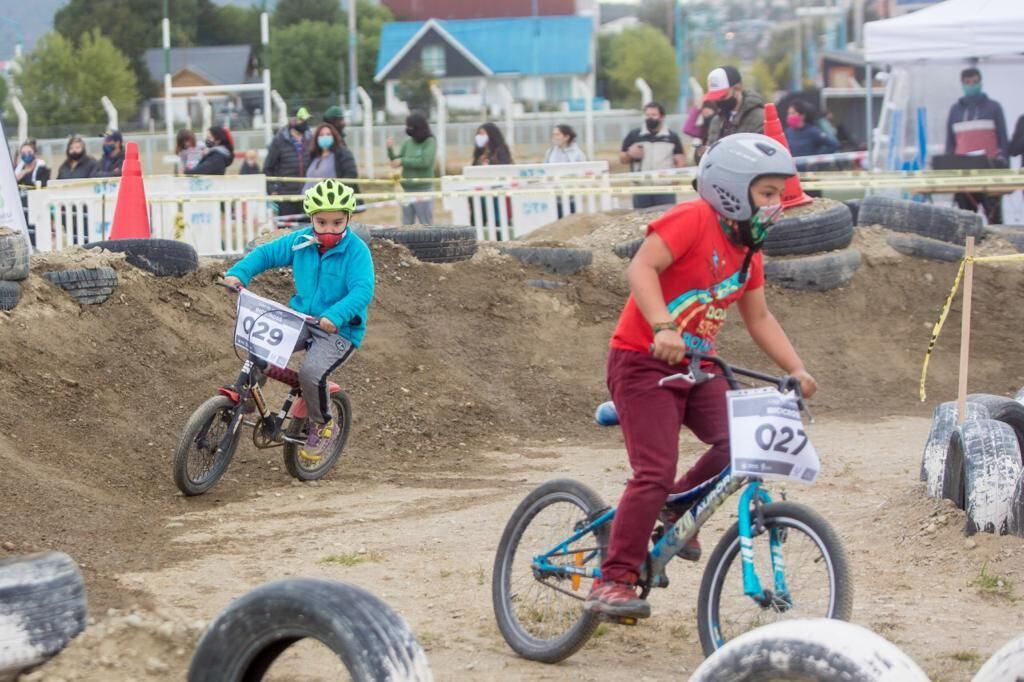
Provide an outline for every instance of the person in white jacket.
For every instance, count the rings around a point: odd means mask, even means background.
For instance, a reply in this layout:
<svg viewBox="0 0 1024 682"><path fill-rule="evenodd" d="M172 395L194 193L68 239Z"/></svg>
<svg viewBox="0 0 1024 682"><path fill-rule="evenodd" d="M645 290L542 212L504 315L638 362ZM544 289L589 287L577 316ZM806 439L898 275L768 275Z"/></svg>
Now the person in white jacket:
<svg viewBox="0 0 1024 682"><path fill-rule="evenodd" d="M552 131L552 146L546 153L544 163L559 163L582 162L587 160L586 156L582 150L575 142L577 135L571 125L559 124Z"/></svg>

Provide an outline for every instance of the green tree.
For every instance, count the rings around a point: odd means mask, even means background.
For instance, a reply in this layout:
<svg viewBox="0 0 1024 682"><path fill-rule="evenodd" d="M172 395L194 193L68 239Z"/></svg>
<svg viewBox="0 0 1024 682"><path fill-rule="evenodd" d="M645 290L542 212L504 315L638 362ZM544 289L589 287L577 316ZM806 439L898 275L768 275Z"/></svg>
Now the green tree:
<svg viewBox="0 0 1024 682"><path fill-rule="evenodd" d="M346 39L344 27L338 24L306 20L272 32L271 49L271 66L274 86L286 100L323 98L341 92L342 62L346 54Z"/></svg>
<svg viewBox="0 0 1024 682"><path fill-rule="evenodd" d="M421 64L417 62L413 67L407 70L402 76L399 82L397 95L404 101L411 111L418 110L425 113L430 109L432 98L430 87L431 78L423 69Z"/></svg>
<svg viewBox="0 0 1024 682"><path fill-rule="evenodd" d="M647 25L638 25L612 37L604 50L604 63L600 66L605 78L606 96L615 103L628 105L636 101L637 93L634 82L637 77L643 77L653 90L655 98L670 109L675 103L679 93L678 71L675 61L675 52L665 35L655 27Z"/></svg>
<svg viewBox="0 0 1024 682"><path fill-rule="evenodd" d="M5 115L9 93L9 87L5 77L0 76L0 116Z"/></svg>
<svg viewBox="0 0 1024 682"><path fill-rule="evenodd" d="M249 44L255 48L259 47L261 41L260 24L260 15L262 10L257 7L246 8L233 5L218 6L207 0L202 0L199 19L195 35L197 45L240 45Z"/></svg>
<svg viewBox="0 0 1024 682"><path fill-rule="evenodd" d="M273 23L278 27L284 28L305 21L324 22L333 24L341 21L340 3L335 0L279 0L273 14Z"/></svg>
<svg viewBox="0 0 1024 682"><path fill-rule="evenodd" d="M691 73L702 87L706 87L707 77L711 70L729 63L729 61L722 53L718 51L712 39L707 38L700 45L694 54L690 66Z"/></svg>
<svg viewBox="0 0 1024 682"><path fill-rule="evenodd" d="M95 30L82 36L81 45L77 47L58 33L50 33L39 40L34 50L24 60L22 72L14 77L26 109L32 112L33 122L39 125L57 125L73 123L101 123L107 119L100 101L100 96L107 95L123 116L134 114L139 98L134 74L129 67L129 60L109 40Z"/></svg>
<svg viewBox="0 0 1024 682"><path fill-rule="evenodd" d="M380 37L383 25L395 19L392 13L384 4L376 5L366 0L357 0L357 70L359 83L381 107L384 94L384 83L375 83L373 79L376 73L376 64L380 43Z"/></svg>

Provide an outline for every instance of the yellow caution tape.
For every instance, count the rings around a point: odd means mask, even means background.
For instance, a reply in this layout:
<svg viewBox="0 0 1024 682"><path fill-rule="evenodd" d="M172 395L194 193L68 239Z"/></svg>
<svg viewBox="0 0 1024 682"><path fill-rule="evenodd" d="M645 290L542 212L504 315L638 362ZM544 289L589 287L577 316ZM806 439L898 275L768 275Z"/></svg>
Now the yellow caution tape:
<svg viewBox="0 0 1024 682"><path fill-rule="evenodd" d="M926 382L930 359L950 310L954 299L960 287L968 262L977 263L991 263L1024 262L1024 254L1005 255L965 258L960 261L959 268L951 290L942 309L938 320L934 326L923 363L919 387L919 397L923 403L926 399Z"/></svg>

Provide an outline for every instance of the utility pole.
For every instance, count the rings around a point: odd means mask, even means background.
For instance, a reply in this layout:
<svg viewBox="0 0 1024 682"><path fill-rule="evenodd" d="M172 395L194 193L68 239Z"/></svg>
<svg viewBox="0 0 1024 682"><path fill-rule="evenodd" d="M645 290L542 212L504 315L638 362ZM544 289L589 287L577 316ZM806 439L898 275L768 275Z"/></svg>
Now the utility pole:
<svg viewBox="0 0 1024 682"><path fill-rule="evenodd" d="M357 72L356 49L357 34L356 25L356 0L347 0L348 4L348 45L349 67L349 105L351 114L353 117L357 107L357 91L358 83Z"/></svg>
<svg viewBox="0 0 1024 682"><path fill-rule="evenodd" d="M543 85L539 77L538 45L540 37L540 30L538 0L532 0L533 31L532 52L532 68L534 80L534 87L542 90L538 93L535 89L533 100L533 113L537 114L539 110L539 99L544 96Z"/></svg>
<svg viewBox="0 0 1024 682"><path fill-rule="evenodd" d="M679 83L678 113L686 114L689 91L689 63L687 45L686 25L682 5L682 0L674 0L674 33Z"/></svg>

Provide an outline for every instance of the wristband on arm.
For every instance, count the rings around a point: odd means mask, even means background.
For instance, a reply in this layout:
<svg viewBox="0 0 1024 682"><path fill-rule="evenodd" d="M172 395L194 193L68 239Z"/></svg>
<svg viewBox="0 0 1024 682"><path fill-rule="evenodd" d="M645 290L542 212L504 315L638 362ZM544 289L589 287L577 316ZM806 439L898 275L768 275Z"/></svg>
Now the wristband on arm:
<svg viewBox="0 0 1024 682"><path fill-rule="evenodd" d="M656 335L661 331L667 330L675 332L678 331L674 322L660 322L652 324L652 330L654 335Z"/></svg>

